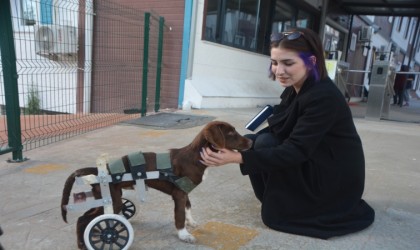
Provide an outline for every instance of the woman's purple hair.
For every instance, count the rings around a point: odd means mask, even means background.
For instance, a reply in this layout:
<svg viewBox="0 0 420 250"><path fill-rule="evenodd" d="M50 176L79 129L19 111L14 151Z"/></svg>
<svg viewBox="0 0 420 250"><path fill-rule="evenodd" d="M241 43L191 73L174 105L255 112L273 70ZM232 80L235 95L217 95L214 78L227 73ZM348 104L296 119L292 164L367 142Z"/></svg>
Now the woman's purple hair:
<svg viewBox="0 0 420 250"><path fill-rule="evenodd" d="M299 53L300 58L304 61L305 66L310 70L310 73L312 77L315 81L319 81L320 79L320 75L318 71L318 68L315 62L315 65L311 59L311 58L313 55L313 54L305 52L300 52L302 53Z"/></svg>

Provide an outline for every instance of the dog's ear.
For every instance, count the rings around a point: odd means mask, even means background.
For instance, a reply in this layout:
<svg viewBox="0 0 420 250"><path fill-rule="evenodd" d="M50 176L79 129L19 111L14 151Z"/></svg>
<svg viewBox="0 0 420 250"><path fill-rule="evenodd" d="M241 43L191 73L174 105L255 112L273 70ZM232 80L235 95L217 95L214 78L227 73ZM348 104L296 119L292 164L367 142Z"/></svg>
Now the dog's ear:
<svg viewBox="0 0 420 250"><path fill-rule="evenodd" d="M221 124L216 124L212 126L211 126L205 131L204 136L207 141L214 146L215 146L218 148L225 148L225 140L226 140L223 132L221 126L224 126Z"/></svg>

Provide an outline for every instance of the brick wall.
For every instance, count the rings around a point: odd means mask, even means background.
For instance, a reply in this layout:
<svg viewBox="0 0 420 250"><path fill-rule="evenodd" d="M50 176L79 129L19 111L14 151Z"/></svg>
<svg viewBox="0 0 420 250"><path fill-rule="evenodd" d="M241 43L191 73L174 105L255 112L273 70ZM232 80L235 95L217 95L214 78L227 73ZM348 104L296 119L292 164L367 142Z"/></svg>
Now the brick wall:
<svg viewBox="0 0 420 250"><path fill-rule="evenodd" d="M94 22L92 81L92 112L119 112L129 109L141 109L142 88L143 37L144 12L150 12L154 17L162 16L165 20L162 67L161 77L160 108L178 108L178 97L182 47L182 40L184 13L184 0L163 1L159 0L140 1L126 0L114 1L114 5L108 1L95 1L95 8L96 16ZM147 112L153 111L155 103L155 94L157 33L158 21L152 17L151 22L153 31L150 32L148 85Z"/></svg>

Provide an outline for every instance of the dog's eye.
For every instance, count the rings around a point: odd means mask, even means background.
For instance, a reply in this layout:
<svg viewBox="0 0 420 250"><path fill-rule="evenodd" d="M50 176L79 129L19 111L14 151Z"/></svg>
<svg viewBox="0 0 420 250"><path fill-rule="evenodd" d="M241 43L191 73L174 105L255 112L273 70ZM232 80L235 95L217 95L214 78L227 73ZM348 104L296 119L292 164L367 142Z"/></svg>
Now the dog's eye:
<svg viewBox="0 0 420 250"><path fill-rule="evenodd" d="M227 133L229 134L227 135L231 136L235 135L235 132L237 131L231 131Z"/></svg>

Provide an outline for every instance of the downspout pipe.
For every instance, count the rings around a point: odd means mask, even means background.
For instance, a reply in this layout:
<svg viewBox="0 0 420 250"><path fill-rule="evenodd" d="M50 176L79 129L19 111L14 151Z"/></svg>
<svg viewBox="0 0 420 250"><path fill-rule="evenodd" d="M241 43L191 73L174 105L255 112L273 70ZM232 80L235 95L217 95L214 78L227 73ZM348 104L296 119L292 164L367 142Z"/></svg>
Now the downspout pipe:
<svg viewBox="0 0 420 250"><path fill-rule="evenodd" d="M183 37L182 42L182 51L181 60L180 79L179 85L178 104L178 109L181 109L183 104L185 87L185 82L188 69L189 50L190 44L191 25L193 4L193 0L185 0L184 15Z"/></svg>

